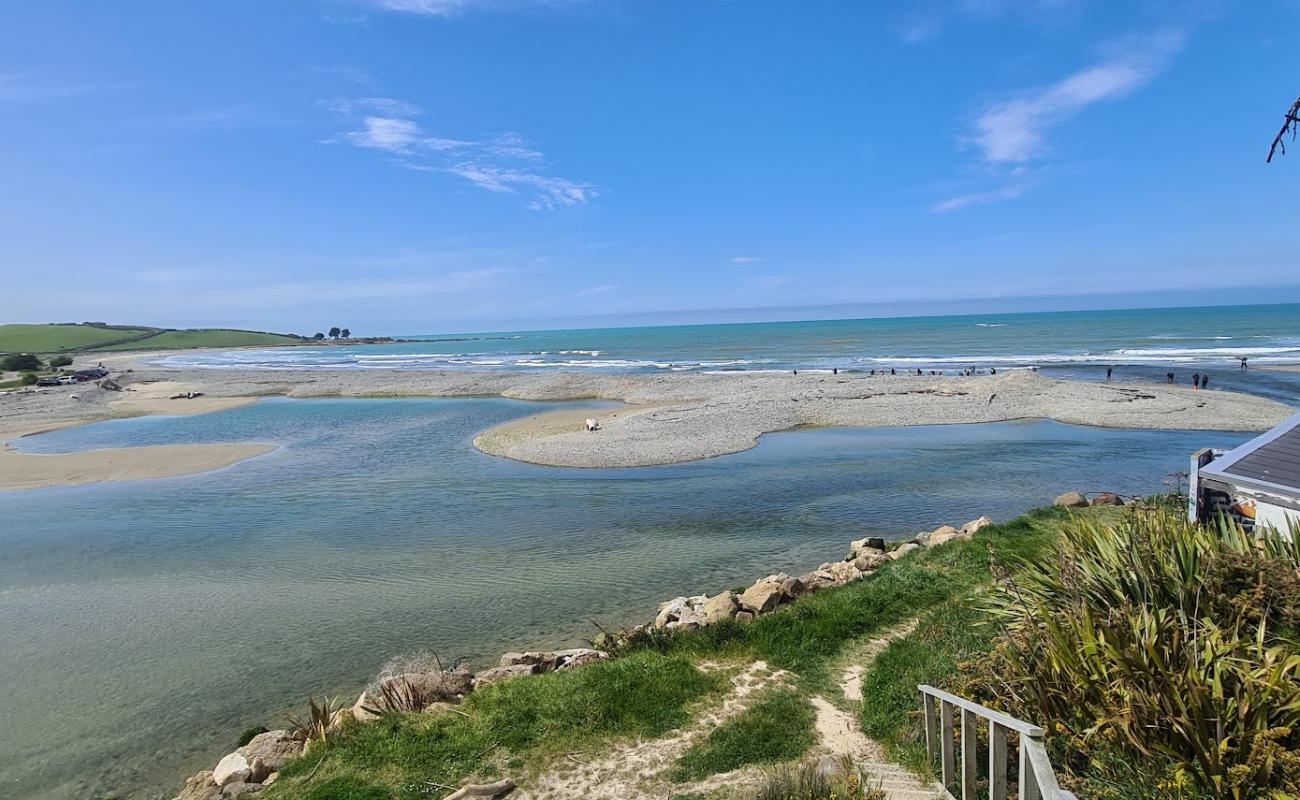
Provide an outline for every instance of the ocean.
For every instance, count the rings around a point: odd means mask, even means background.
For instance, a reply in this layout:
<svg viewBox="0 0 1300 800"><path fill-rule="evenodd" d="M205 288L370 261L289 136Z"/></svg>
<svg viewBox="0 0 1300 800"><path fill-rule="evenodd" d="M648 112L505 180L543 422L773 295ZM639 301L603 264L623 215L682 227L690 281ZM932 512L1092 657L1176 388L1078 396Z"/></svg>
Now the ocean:
<svg viewBox="0 0 1300 800"><path fill-rule="evenodd" d="M0 798L170 798L187 774L213 765L251 724L277 725L310 694L353 698L388 657L425 649L487 667L504 650L577 645L597 629L647 620L663 598L735 587L774 570L802 572L841 554L850 540L870 533L893 539L986 514L1004 520L1070 489L1145 494L1172 488L1193 449L1236 446L1248 433L1098 429L1041 421L886 429L802 430L766 435L754 450L699 462L622 470L578 470L534 466L486 456L472 448L473 435L491 425L557 406L503 399L274 399L211 415L113 420L33 436L16 443L23 452L58 452L128 445L241 441L272 442L277 450L222 470L187 477L0 493L0 684L10 688L0 732ZM1259 366L1300 361L1300 306L964 317L443 336L371 348L336 346L169 355L162 361L220 367L561 369L654 370L934 368L1028 366L1097 381L1112 364L1118 380L1209 371L1216 388L1241 388L1296 403L1300 388L1297 374L1237 367L1240 353Z"/></svg>
<svg viewBox="0 0 1300 800"><path fill-rule="evenodd" d="M1113 366L1118 380L1161 379L1171 370L1185 384L1194 371L1210 372L1214 388L1241 388L1278 399L1299 398L1300 377L1283 373L1238 375L1241 356L1256 366L1300 365L1300 304L927 317L402 336L403 343L365 346L336 345L182 353L157 359L166 365L248 369L587 370L627 372L841 370L901 369L946 370L1034 367L1065 377L1094 378Z"/></svg>

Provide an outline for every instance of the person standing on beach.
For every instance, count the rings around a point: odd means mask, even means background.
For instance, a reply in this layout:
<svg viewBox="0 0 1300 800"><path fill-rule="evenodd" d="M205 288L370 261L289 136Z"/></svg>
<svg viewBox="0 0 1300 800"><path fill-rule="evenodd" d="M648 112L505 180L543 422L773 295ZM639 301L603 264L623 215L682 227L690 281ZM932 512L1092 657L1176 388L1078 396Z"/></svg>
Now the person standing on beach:
<svg viewBox="0 0 1300 800"><path fill-rule="evenodd" d="M1240 369L1244 372L1247 368L1247 360L1248 360L1246 356L1242 356L1240 359Z"/></svg>
<svg viewBox="0 0 1300 800"><path fill-rule="evenodd" d="M1208 386L1208 374L1203 374L1201 377L1200 388L1205 390Z"/></svg>
<svg viewBox="0 0 1300 800"><path fill-rule="evenodd" d="M1166 377L1166 384L1173 384L1175 381L1175 376L1173 372L1167 372Z"/></svg>
<svg viewBox="0 0 1300 800"><path fill-rule="evenodd" d="M1193 373L1193 389L1200 389L1200 377L1199 373Z"/></svg>
<svg viewBox="0 0 1300 800"><path fill-rule="evenodd" d="M1110 383L1112 376L1112 367L1107 366L1106 371L1106 381Z"/></svg>

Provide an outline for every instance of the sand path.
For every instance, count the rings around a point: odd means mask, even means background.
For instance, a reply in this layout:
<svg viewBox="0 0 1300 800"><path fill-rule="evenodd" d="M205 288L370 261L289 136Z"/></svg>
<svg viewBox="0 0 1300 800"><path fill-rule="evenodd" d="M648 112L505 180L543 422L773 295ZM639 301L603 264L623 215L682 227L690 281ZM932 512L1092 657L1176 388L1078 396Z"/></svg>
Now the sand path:
<svg viewBox="0 0 1300 800"><path fill-rule="evenodd" d="M737 791L755 788L765 772L759 767L747 767L692 783L673 783L667 778L678 759L718 725L744 711L759 691L789 685L792 676L758 661L745 666L731 679L732 687L720 706L664 738L623 744L600 754L571 753L537 778L527 781L515 796L523 800L567 800L576 796L596 800L656 800L677 795L706 794L722 788ZM845 659L851 662L843 671L840 689L845 695L834 702L818 695L809 699L816 714L817 743L810 757L848 757L871 776L872 783L885 791L888 800L937 800L942 796L937 788L888 760L882 746L866 737L857 724L857 710L860 705L861 678L876 656L893 640L906 636L917 626L914 620L895 626L872 639ZM723 668L715 664L703 664L704 669Z"/></svg>

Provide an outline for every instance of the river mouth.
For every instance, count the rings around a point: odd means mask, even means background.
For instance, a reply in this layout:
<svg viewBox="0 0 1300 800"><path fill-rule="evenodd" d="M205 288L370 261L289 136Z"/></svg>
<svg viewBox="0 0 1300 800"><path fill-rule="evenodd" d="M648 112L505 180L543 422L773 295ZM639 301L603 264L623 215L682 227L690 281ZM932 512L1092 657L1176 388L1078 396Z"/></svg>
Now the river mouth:
<svg viewBox="0 0 1300 800"><path fill-rule="evenodd" d="M186 774L211 766L246 726L276 723L310 693L353 695L388 656L428 649L484 667L505 649L578 644L596 628L640 621L665 597L730 588L777 569L802 570L839 555L846 542L868 531L894 538L985 514L1003 520L1069 489L1156 492L1196 447L1232 447L1250 434L1098 429L1035 421L934 427L804 430L766 435L756 449L707 461L616 470L539 467L487 456L472 447L473 435L492 425L557 407L583 407L496 399L276 399L196 417L114 420L30 437L19 444L25 452L53 452L129 445L259 441L280 445L269 454L208 475L32 491L3 497L5 523L0 538L0 681L11 688L7 725L0 727L0 796L51 798L170 796Z"/></svg>

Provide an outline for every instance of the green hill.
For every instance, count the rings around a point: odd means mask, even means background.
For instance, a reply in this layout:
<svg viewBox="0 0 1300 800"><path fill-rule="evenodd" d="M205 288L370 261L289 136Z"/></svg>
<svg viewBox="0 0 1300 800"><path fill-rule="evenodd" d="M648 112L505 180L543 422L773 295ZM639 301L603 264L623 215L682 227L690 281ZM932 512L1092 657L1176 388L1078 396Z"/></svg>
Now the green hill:
<svg viewBox="0 0 1300 800"><path fill-rule="evenodd" d="M63 352L97 352L151 349L180 349L210 347L266 346L292 344L302 341L300 337L292 335L229 329L171 329L140 326L114 326L95 324L0 324L0 352L58 353Z"/></svg>

